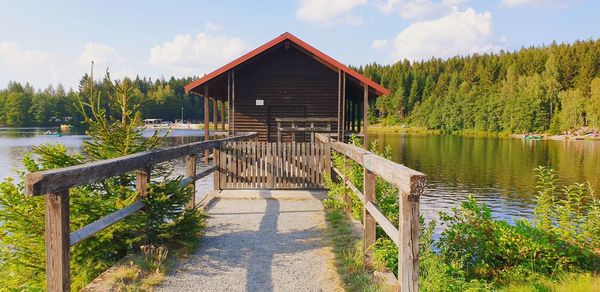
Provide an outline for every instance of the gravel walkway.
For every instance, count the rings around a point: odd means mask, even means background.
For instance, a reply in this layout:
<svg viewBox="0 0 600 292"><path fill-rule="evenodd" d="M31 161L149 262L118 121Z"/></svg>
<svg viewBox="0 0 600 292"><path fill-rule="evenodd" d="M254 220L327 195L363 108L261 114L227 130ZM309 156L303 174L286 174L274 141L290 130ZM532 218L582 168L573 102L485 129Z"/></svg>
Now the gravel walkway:
<svg viewBox="0 0 600 292"><path fill-rule="evenodd" d="M208 211L207 229L195 254L177 264L173 273L169 274L157 291L341 291L337 274L333 265L333 255L322 236L323 230L326 226L322 204L319 199L278 199L274 198L262 199L220 198L214 203Z"/></svg>

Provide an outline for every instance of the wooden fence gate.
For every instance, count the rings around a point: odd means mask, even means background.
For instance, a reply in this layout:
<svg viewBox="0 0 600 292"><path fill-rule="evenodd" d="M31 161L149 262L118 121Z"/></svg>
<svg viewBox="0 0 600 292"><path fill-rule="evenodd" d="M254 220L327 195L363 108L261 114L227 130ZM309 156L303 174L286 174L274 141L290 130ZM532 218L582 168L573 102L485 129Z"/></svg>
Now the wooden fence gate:
<svg viewBox="0 0 600 292"><path fill-rule="evenodd" d="M247 142L222 143L219 151L215 152L215 161L218 161L218 173L215 177L215 183L222 189L323 189L324 173L331 168L330 159L331 152L327 144L319 143L308 143L288 142L282 143L249 141Z"/></svg>

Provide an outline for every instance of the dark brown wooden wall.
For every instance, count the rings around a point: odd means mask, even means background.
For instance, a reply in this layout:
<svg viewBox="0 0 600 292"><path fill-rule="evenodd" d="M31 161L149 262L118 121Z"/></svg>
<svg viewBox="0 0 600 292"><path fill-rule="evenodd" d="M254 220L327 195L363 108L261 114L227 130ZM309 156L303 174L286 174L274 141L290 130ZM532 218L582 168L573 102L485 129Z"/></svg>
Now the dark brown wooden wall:
<svg viewBox="0 0 600 292"><path fill-rule="evenodd" d="M235 111L234 118L236 131L256 131L260 141L267 141L268 129L271 143L276 141L277 131L274 117L318 117L337 118L338 94L338 73L329 68L291 46L287 49L282 46L270 52L235 72ZM256 99L264 100L264 106L256 106ZM282 140L289 141L290 135L285 135ZM337 129L337 124L333 123L332 130Z"/></svg>

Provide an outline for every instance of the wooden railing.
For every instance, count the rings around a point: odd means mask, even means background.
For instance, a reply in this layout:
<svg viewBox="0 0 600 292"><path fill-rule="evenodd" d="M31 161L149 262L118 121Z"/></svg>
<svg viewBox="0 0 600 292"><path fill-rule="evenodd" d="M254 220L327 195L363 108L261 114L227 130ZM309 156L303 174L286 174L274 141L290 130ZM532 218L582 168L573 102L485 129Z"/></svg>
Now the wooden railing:
<svg viewBox="0 0 600 292"><path fill-rule="evenodd" d="M427 180L426 175L381 157L360 147L332 140L329 135L317 134L316 137L318 141L325 144L325 148L330 148L344 156L344 161L349 158L363 167L363 188L362 192L352 184L344 173L331 164L333 173L337 174L361 201L363 205L363 229L365 254L370 255L369 247L375 243L376 237L375 229L377 223L398 247L398 283L401 291L418 291L419 213L419 198L425 191ZM398 188L399 216L398 228L381 212L375 202L376 186L376 175ZM350 199L347 195L344 200L348 209L351 205Z"/></svg>
<svg viewBox="0 0 600 292"><path fill-rule="evenodd" d="M310 142L314 143L316 133L332 133L332 123L337 123L337 118L276 118L277 126L277 140L280 144L282 141L282 134L289 132L291 133L291 142L296 142L296 132L309 133L311 138ZM285 127L283 124L290 124Z"/></svg>
<svg viewBox="0 0 600 292"><path fill-rule="evenodd" d="M46 257L46 290L51 291L68 291L70 284L70 247L136 212L144 207L141 198L147 195L147 186L150 181L150 174L152 166L167 161L180 158L185 156L187 165L186 176L181 182L182 186L188 185L193 189L195 181L210 174L216 170L217 166L213 166L202 172L196 173L197 155L203 151L213 149L219 149L221 143L241 141L255 138L257 133L240 133L234 137L198 142L175 147L159 149L129 155L117 158L99 161L63 168L31 173L25 175L25 190L27 194L35 196L45 195L45 235ZM71 233L69 225L69 188L78 186L127 173L136 170L136 189L139 194L139 199L135 203L114 212ZM196 206L193 195L187 207L192 208Z"/></svg>

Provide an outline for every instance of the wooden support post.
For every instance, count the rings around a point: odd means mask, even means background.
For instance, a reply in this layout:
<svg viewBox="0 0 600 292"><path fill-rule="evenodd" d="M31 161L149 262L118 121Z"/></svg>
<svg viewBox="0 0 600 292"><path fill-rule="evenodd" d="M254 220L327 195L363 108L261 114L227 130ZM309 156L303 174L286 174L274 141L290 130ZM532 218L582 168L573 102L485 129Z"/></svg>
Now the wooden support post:
<svg viewBox="0 0 600 292"><path fill-rule="evenodd" d="M209 123L209 104L208 89L208 85L205 85L204 100L204 141L208 141L209 139L209 130L210 132ZM204 163L208 165L209 161L209 151L208 149L204 151Z"/></svg>
<svg viewBox="0 0 600 292"><path fill-rule="evenodd" d="M342 127L343 123L341 111L342 111L342 71L338 69L338 99L337 120L337 140L340 141L340 138L342 134Z"/></svg>
<svg viewBox="0 0 600 292"><path fill-rule="evenodd" d="M368 259L371 257L372 253L369 248L375 243L376 239L376 221L363 205L363 211L364 243L364 249L365 255ZM364 167L363 174L363 185L364 204L375 201L376 187L376 178L375 174L365 168Z"/></svg>
<svg viewBox="0 0 600 292"><path fill-rule="evenodd" d="M219 189L222 190L226 188L227 172L226 174L227 164L227 159L226 144L222 143L219 143L218 148L219 146L219 162L220 160L218 167L216 171L218 172L220 177L219 180Z"/></svg>
<svg viewBox="0 0 600 292"><path fill-rule="evenodd" d="M225 102L223 101L220 102L221 108L221 113L220 111L221 119L221 131L224 132L225 132Z"/></svg>
<svg viewBox="0 0 600 292"><path fill-rule="evenodd" d="M213 149L213 162L216 167L216 168L214 172L214 178L213 180L214 190L220 190L220 175L219 166L221 159L220 160L220 155L221 155L219 147L218 146Z"/></svg>
<svg viewBox="0 0 600 292"><path fill-rule="evenodd" d="M218 112L217 101L214 97L212 100L213 108L213 126L215 134L216 136L216 132L218 131Z"/></svg>
<svg viewBox="0 0 600 292"><path fill-rule="evenodd" d="M150 168L148 167L149 168L140 169L136 171L136 190L139 194L140 199L141 198L145 198L147 195L148 185L150 182Z"/></svg>
<svg viewBox="0 0 600 292"><path fill-rule="evenodd" d="M344 193L343 200L345 204L344 211L349 214L353 213L352 212L352 201L349 195L350 194ZM344 160L343 181L345 186L348 180L348 176L347 174L350 170L350 166L348 160L348 159L344 154Z"/></svg>
<svg viewBox="0 0 600 292"><path fill-rule="evenodd" d="M231 102L230 106L231 110L230 121L230 127L232 135L235 135L235 69L231 69ZM268 141L268 136L267 139Z"/></svg>
<svg viewBox="0 0 600 292"><path fill-rule="evenodd" d="M356 117L357 115L356 121L357 119L357 133L361 133L361 105L365 105L364 104L358 103L357 106Z"/></svg>
<svg viewBox="0 0 600 292"><path fill-rule="evenodd" d="M197 172L197 158L196 154L191 154L186 156L186 176L191 177L195 177L195 176ZM190 208L195 208L195 196L196 192L195 183L195 179L189 186L192 192L192 195L188 203L187 207Z"/></svg>
<svg viewBox="0 0 600 292"><path fill-rule="evenodd" d="M231 135L232 133L232 122L231 124L232 119L232 115L231 108L232 110L231 93L231 70L229 70L227 75L228 79L227 80L227 96L228 120L228 134Z"/></svg>
<svg viewBox="0 0 600 292"><path fill-rule="evenodd" d="M70 265L69 218L69 191L65 190L57 193L45 194L45 236L46 258L46 291L70 291Z"/></svg>
<svg viewBox="0 0 600 292"><path fill-rule="evenodd" d="M426 178L423 174L422 176L410 176L410 193L399 192L399 240L400 246L398 249L398 278L401 291L418 291L419 265L418 261L419 243L419 202L420 196L425 193Z"/></svg>
<svg viewBox="0 0 600 292"><path fill-rule="evenodd" d="M369 148L367 135L368 133L367 128L368 130L368 119L369 105L368 101L369 95L368 97L369 92L369 88L367 84L364 84L364 106L363 111L364 109L363 118L363 126L364 124L363 131L363 145L365 149Z"/></svg>
<svg viewBox="0 0 600 292"><path fill-rule="evenodd" d="M323 146L324 156L324 166L325 174L329 175L329 176L333 181L333 171L331 157L331 138L327 136L327 139Z"/></svg>
<svg viewBox="0 0 600 292"><path fill-rule="evenodd" d="M346 99L346 76L345 71L342 75L342 106L341 110L342 116L341 137L338 137L338 141L343 142L345 142L345 123L346 115L345 117Z"/></svg>

